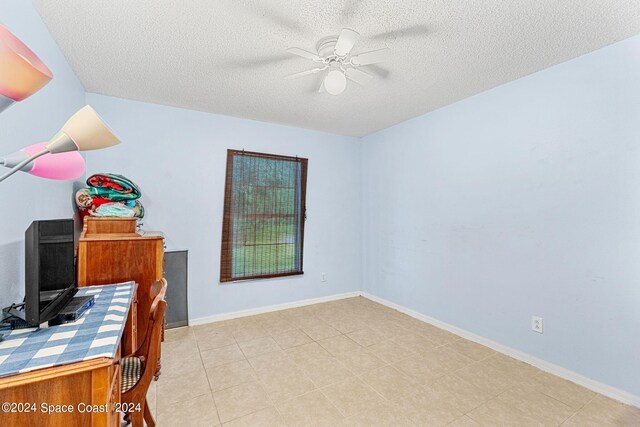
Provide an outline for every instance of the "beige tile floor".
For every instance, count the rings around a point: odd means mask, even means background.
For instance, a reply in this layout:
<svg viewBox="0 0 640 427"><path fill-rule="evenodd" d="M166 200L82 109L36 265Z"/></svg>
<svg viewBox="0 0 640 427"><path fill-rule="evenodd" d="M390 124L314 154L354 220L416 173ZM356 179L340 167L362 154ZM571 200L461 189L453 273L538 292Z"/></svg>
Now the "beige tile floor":
<svg viewBox="0 0 640 427"><path fill-rule="evenodd" d="M149 392L149 402L159 426L445 426L640 426L640 409L624 405L477 344L361 297L357 297L199 326L169 330L162 350L162 376Z"/></svg>

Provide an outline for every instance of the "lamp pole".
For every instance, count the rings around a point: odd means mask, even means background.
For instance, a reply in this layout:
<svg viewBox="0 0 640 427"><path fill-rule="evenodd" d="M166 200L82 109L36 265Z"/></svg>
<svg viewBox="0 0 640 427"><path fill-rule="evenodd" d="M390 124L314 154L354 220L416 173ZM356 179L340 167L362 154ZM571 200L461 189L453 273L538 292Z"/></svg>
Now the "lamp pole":
<svg viewBox="0 0 640 427"><path fill-rule="evenodd" d="M48 148L44 150L34 155L33 155L19 163L12 168L6 173L0 177L0 182L1 182L8 178L20 170L34 160L40 157L49 153L49 149Z"/></svg>

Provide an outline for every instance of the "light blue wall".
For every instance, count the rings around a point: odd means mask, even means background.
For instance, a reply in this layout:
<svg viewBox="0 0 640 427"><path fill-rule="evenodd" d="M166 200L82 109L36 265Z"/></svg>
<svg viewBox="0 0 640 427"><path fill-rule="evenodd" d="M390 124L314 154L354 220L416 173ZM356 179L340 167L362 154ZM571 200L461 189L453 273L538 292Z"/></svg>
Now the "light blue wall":
<svg viewBox="0 0 640 427"><path fill-rule="evenodd" d="M196 319L218 314L359 290L361 277L360 176L360 142L356 139L300 129L91 94L87 94L87 102L99 111L124 142L120 146L87 154L88 174L99 172L121 173L140 185L147 216L143 221L146 230L161 230L166 234L168 248L189 249L189 318ZM309 158L307 193L307 221L305 231L304 276L220 285L218 281L223 207L226 151L230 148ZM327 272L327 282L321 283L321 272Z"/></svg>
<svg viewBox="0 0 640 427"><path fill-rule="evenodd" d="M640 35L369 136L363 140L364 284L365 291L640 396ZM531 315L543 316L546 330L543 336L530 331Z"/></svg>
<svg viewBox="0 0 640 427"><path fill-rule="evenodd" d="M29 1L0 0L0 22L8 28L35 52L53 72L55 78L38 93L0 114L0 155L8 154L33 143L47 140L56 133L64 122L84 104L85 95L84 90L39 16ZM73 216L72 189L73 183L45 180L26 174L19 173L0 184L0 308L22 299L24 292L24 231L34 219L69 218Z"/></svg>

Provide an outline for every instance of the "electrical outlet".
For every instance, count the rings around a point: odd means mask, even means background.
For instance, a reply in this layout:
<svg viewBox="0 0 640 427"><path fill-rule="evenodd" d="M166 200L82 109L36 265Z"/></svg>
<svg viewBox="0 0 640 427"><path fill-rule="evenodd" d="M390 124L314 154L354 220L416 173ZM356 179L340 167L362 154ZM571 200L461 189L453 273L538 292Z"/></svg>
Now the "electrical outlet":
<svg viewBox="0 0 640 427"><path fill-rule="evenodd" d="M532 331L542 334L543 332L543 318L541 317L536 316L532 316L532 323L531 325Z"/></svg>
<svg viewBox="0 0 640 427"><path fill-rule="evenodd" d="M322 273L321 276L321 282L326 282L326 273Z"/></svg>

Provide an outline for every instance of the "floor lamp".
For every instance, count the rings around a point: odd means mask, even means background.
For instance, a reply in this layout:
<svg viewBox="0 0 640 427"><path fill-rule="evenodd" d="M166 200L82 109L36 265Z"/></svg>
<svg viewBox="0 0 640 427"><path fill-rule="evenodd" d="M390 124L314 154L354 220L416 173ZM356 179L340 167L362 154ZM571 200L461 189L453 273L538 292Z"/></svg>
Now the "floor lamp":
<svg viewBox="0 0 640 427"><path fill-rule="evenodd" d="M84 158L77 152L104 148L120 143L118 139L109 129L91 106L85 106L72 116L52 139L45 143L34 144L15 153L0 159L0 164L11 169L0 177L0 183L18 171L23 171L33 175L53 179L76 179L84 173ZM16 102L21 101L32 95L48 83L53 77L52 73L36 54L32 51L4 26L0 24L0 113L8 108Z"/></svg>

